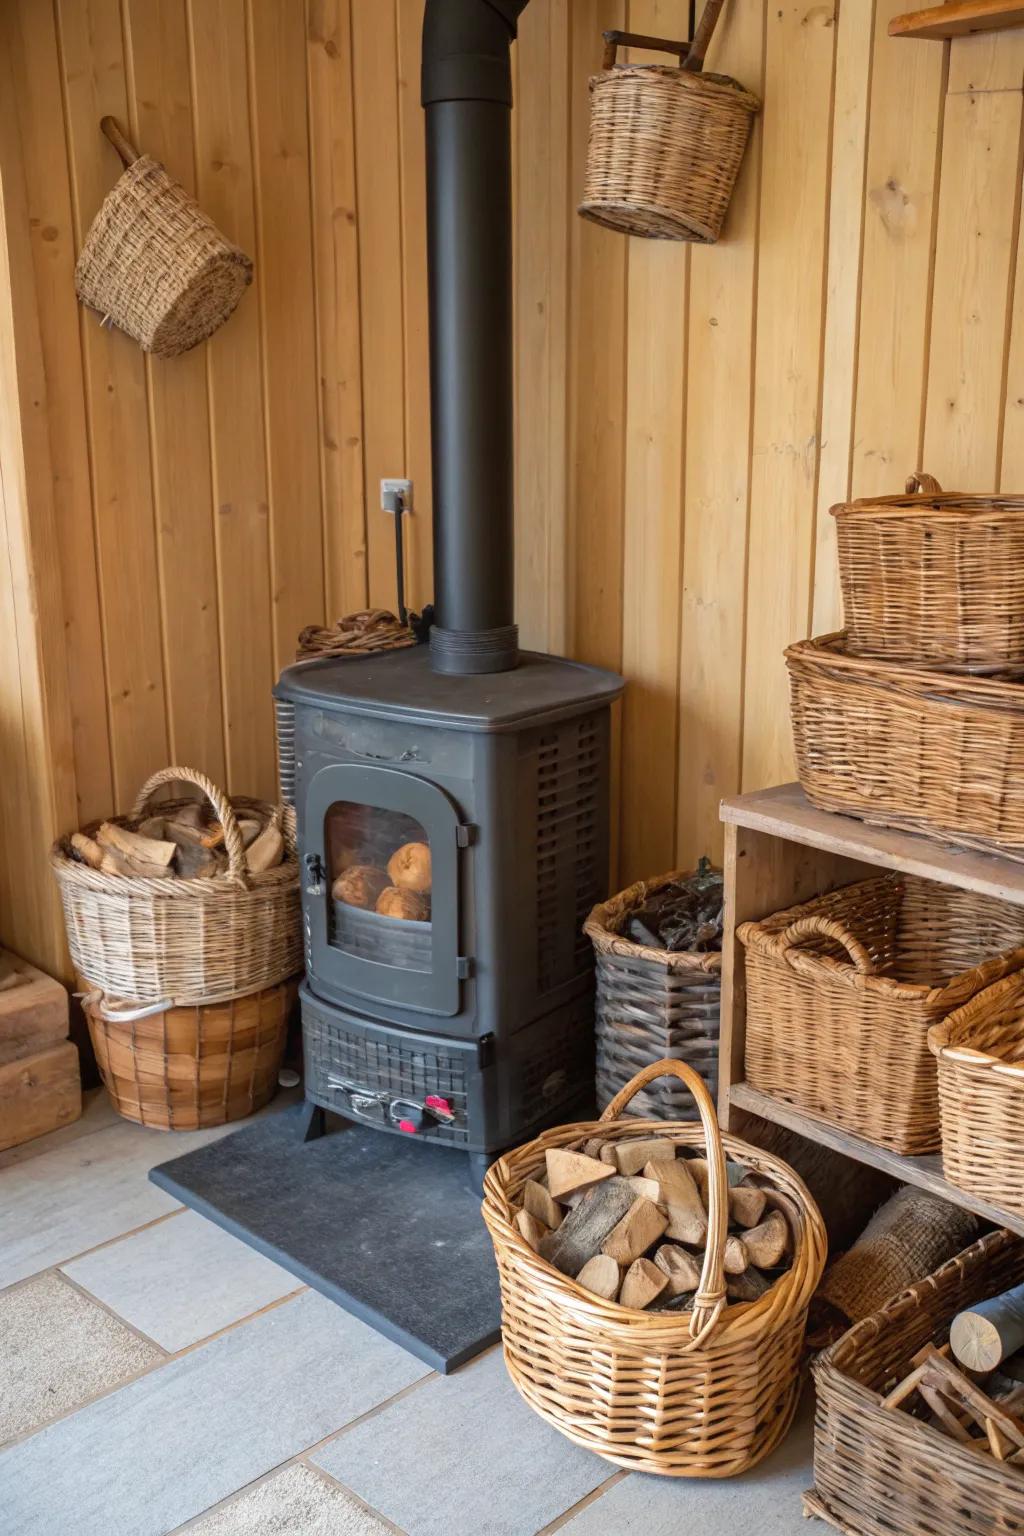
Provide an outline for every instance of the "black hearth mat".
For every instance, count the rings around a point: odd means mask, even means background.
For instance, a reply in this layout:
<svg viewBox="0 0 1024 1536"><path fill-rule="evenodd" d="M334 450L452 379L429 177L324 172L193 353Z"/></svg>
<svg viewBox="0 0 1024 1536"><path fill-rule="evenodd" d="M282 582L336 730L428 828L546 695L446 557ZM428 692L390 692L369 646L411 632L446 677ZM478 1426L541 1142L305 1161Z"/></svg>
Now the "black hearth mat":
<svg viewBox="0 0 1024 1536"><path fill-rule="evenodd" d="M492 1247L480 1213L480 1199L470 1189L466 1154L330 1119L328 1135L304 1144L302 1105L257 1121L210 1144L153 1168L151 1181L270 1258L439 1371L451 1371L496 1341L500 1333L499 1288Z"/></svg>

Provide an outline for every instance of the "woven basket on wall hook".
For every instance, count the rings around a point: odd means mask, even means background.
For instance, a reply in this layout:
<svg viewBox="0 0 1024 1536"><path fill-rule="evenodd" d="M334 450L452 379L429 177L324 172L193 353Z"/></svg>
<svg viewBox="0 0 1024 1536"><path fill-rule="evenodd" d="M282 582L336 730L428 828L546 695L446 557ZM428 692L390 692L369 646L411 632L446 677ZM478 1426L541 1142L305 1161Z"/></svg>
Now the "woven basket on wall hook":
<svg viewBox="0 0 1024 1536"><path fill-rule="evenodd" d="M691 44L619 31L605 32L603 71L590 79L591 115L583 198L577 211L588 219L621 232L651 238L710 243L718 240L760 100L731 77L702 72L703 60L725 0L708 0ZM679 57L679 68L660 65L616 65L616 52L623 45L674 53Z"/></svg>
<svg viewBox="0 0 1024 1536"><path fill-rule="evenodd" d="M253 264L247 255L227 240L184 190L154 158L138 154L112 117L103 117L100 126L120 155L126 169L103 203L85 238L74 273L79 300L99 312L104 324L111 323L133 337L144 350L166 358L179 355L209 337L232 313L253 276Z"/></svg>

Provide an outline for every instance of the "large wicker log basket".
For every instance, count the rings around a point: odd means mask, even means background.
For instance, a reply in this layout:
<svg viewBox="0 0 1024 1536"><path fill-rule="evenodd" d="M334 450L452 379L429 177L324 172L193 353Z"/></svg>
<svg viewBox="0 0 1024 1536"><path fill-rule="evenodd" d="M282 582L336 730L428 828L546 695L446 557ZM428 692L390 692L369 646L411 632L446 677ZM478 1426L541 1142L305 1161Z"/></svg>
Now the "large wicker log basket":
<svg viewBox="0 0 1024 1536"><path fill-rule="evenodd" d="M718 1130L713 1104L699 1075L684 1062L660 1061L643 1070L609 1105L600 1120L555 1128L497 1160L485 1178L483 1213L494 1243L502 1293L504 1359L515 1386L537 1413L575 1443L622 1467L671 1476L728 1477L754 1466L784 1438L799 1395L799 1369L808 1305L823 1270L827 1243L823 1221L805 1185L783 1161ZM664 1136L679 1146L704 1147L709 1165L708 1236L700 1283L692 1311L640 1311L598 1298L535 1254L514 1224L513 1210L528 1179L542 1176L547 1148L579 1148L591 1137L612 1141L646 1135ZM774 1199L784 1211L793 1233L793 1264L756 1302L726 1305L724 1253L728 1224L726 1154L766 1177ZM633 1096L665 1072L682 1080L697 1100L702 1124L622 1118Z"/></svg>
<svg viewBox="0 0 1024 1536"><path fill-rule="evenodd" d="M69 947L76 971L94 990L138 1004L187 1005L217 1003L280 984L299 973L303 965L298 870L293 831L281 807L243 797L229 798L205 776L189 768L171 767L155 773L142 786L130 816L110 818L116 825L132 827L144 817L152 796L169 783L191 783L208 798L224 831L227 871L209 878L162 878L110 875L74 858L69 836L58 840L51 852L51 863L61 891ZM237 815L240 811L276 825L285 839L285 861L261 873L248 872ZM160 813L168 813L190 802L181 799L160 804Z"/></svg>

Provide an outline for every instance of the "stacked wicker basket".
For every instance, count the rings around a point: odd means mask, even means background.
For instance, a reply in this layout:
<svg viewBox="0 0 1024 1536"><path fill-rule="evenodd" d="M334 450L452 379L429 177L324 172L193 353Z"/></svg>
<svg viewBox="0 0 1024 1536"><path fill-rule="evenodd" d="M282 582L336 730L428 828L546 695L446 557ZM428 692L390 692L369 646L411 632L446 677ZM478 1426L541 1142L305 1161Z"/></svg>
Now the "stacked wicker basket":
<svg viewBox="0 0 1024 1536"><path fill-rule="evenodd" d="M929 475L914 475L904 496L835 506L846 631L788 649L797 767L806 795L822 808L1024 858L1024 683L1017 681L1024 668L1024 498L946 495ZM865 881L738 929L747 951L747 1080L754 1085L906 1156L944 1150L947 1178L1009 1209L1024 1210L1024 908L993 898L895 874Z"/></svg>
<svg viewBox="0 0 1024 1536"><path fill-rule="evenodd" d="M60 888L71 955L84 992L84 1003L98 1065L115 1107L125 1117L160 1129L196 1129L239 1119L268 1101L275 1089L302 962L298 869L292 832L279 807L243 797L228 798L204 776L186 768L168 768L152 776L139 793L132 812L56 842L50 858ZM209 872L191 877L155 867L139 873L96 841L172 819L192 812L199 846L217 843L221 848ZM258 829L278 861L263 870L245 848L240 821ZM199 788L208 808L189 798L150 804L157 791L179 781Z"/></svg>

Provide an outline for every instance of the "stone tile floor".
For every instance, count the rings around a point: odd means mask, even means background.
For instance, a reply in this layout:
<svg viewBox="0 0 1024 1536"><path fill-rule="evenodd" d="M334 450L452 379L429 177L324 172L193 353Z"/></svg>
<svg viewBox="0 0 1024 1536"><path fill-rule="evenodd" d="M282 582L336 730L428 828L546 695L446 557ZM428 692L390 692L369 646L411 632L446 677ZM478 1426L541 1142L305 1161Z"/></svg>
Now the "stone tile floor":
<svg viewBox="0 0 1024 1536"><path fill-rule="evenodd" d="M445 1379L147 1182L149 1167L224 1131L168 1137L122 1123L96 1091L78 1124L0 1155L0 1530L7 1536L161 1536L187 1531L203 1536L528 1536L561 1530L576 1536L792 1536L815 1533L801 1516L800 1493L810 1485L810 1417L806 1407L785 1446L752 1474L723 1483L684 1482L624 1473L566 1441L531 1412L513 1390L495 1349Z"/></svg>

